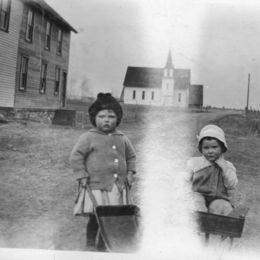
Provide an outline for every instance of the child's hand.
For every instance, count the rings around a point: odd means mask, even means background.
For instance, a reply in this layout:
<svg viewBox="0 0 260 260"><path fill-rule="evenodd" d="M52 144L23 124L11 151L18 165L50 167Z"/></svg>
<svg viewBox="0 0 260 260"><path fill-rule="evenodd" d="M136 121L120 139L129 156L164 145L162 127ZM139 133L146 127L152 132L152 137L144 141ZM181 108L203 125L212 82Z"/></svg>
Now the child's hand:
<svg viewBox="0 0 260 260"><path fill-rule="evenodd" d="M134 182L134 173L132 171L128 171L127 176L127 181L129 186L131 187Z"/></svg>
<svg viewBox="0 0 260 260"><path fill-rule="evenodd" d="M219 158L214 162L221 168L223 169L221 170L224 170L228 167L227 162L223 159L225 158L221 157Z"/></svg>
<svg viewBox="0 0 260 260"><path fill-rule="evenodd" d="M83 187L85 187L87 183L88 185L90 178L89 176L86 177L84 177L80 179L80 185Z"/></svg>
<svg viewBox="0 0 260 260"><path fill-rule="evenodd" d="M222 157L215 161L217 162L214 162L220 166L222 170L222 175L224 179L224 184L227 189L234 189L237 184L236 168L229 162L225 161L223 157Z"/></svg>

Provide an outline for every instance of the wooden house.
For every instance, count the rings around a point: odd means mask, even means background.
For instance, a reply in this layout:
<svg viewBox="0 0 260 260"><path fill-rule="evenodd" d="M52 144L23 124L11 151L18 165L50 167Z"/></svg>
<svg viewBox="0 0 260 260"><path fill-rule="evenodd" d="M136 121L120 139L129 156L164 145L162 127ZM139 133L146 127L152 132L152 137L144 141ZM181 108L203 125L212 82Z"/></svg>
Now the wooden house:
<svg viewBox="0 0 260 260"><path fill-rule="evenodd" d="M178 69L173 66L172 61L171 52L169 52L166 64L164 68L133 67L128 67L126 73L123 85L123 89L121 99L127 104L144 105L167 106L180 107L184 108L190 106L190 101L197 105L202 106L203 96L196 95L197 88L193 87L190 82L191 73L190 69ZM189 96L192 89L192 100ZM201 100L196 100L194 99L199 96Z"/></svg>
<svg viewBox="0 0 260 260"><path fill-rule="evenodd" d="M21 108L29 108L56 109L66 107L66 94L69 58L70 42L71 32L77 33L77 31L43 0L0 0L0 107Z"/></svg>

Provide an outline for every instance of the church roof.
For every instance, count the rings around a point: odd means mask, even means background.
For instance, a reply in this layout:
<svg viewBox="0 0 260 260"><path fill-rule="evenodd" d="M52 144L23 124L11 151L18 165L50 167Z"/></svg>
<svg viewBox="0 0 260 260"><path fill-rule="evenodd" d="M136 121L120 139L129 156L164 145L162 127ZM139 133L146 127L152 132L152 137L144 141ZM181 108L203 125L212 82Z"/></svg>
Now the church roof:
<svg viewBox="0 0 260 260"><path fill-rule="evenodd" d="M159 68L138 67L128 67L127 70L124 82L124 86L133 87L148 88L161 88L163 72L163 69Z"/></svg>
<svg viewBox="0 0 260 260"><path fill-rule="evenodd" d="M153 88L161 88L162 84L163 73L164 69L162 68L158 68L138 67L128 67L127 70L124 81L124 86L127 87ZM188 69L174 69L174 73L175 89L187 89L190 85L190 70Z"/></svg>

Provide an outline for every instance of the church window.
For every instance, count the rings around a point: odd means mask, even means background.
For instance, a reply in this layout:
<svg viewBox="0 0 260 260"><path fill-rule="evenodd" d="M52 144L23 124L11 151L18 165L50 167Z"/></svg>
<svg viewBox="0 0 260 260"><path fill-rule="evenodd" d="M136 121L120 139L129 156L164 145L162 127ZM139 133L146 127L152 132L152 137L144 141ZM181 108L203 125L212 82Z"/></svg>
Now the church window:
<svg viewBox="0 0 260 260"><path fill-rule="evenodd" d="M178 93L178 102L181 102L181 93Z"/></svg>
<svg viewBox="0 0 260 260"><path fill-rule="evenodd" d="M136 90L133 91L132 99L136 99Z"/></svg>
<svg viewBox="0 0 260 260"><path fill-rule="evenodd" d="M154 91L152 91L151 94L151 100L154 100Z"/></svg>
<svg viewBox="0 0 260 260"><path fill-rule="evenodd" d="M142 100L146 99L145 98L145 91L142 91Z"/></svg>

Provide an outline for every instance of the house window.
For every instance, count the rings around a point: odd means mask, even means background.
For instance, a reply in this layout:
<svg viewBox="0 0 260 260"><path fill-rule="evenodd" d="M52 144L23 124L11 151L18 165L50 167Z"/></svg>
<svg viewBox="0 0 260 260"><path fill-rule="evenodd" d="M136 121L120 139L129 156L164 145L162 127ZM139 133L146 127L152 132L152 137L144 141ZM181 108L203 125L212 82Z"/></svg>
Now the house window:
<svg viewBox="0 0 260 260"><path fill-rule="evenodd" d="M50 50L51 36L51 25L50 21L47 21L46 24L45 39L45 48L48 50Z"/></svg>
<svg viewBox="0 0 260 260"><path fill-rule="evenodd" d="M33 14L32 10L29 9L28 12L27 18L26 33L26 40L30 42L32 42L33 36L34 19L34 12Z"/></svg>
<svg viewBox="0 0 260 260"><path fill-rule="evenodd" d="M145 91L142 91L142 100L146 99L145 98Z"/></svg>
<svg viewBox="0 0 260 260"><path fill-rule="evenodd" d="M61 29L58 29L58 41L57 50L57 54L60 55L62 54L62 47L63 33Z"/></svg>
<svg viewBox="0 0 260 260"><path fill-rule="evenodd" d="M178 93L178 102L181 102L181 93Z"/></svg>
<svg viewBox="0 0 260 260"><path fill-rule="evenodd" d="M134 89L132 97L134 99L136 99L136 91Z"/></svg>
<svg viewBox="0 0 260 260"><path fill-rule="evenodd" d="M60 74L61 70L59 66L56 66L55 73L55 84L54 95L58 95L59 94L60 82Z"/></svg>
<svg viewBox="0 0 260 260"><path fill-rule="evenodd" d="M43 62L42 61L41 71L40 86L40 94L45 94L46 90L46 86L47 72L47 63Z"/></svg>
<svg viewBox="0 0 260 260"><path fill-rule="evenodd" d="M7 32L9 27L10 13L11 0L0 0L0 29Z"/></svg>
<svg viewBox="0 0 260 260"><path fill-rule="evenodd" d="M154 91L152 91L151 94L151 100L154 100Z"/></svg>
<svg viewBox="0 0 260 260"><path fill-rule="evenodd" d="M20 73L19 90L21 91L25 91L27 87L27 80L28 70L28 66L29 58L24 56L22 56L21 59L21 66Z"/></svg>
<svg viewBox="0 0 260 260"><path fill-rule="evenodd" d="M172 77L173 77L173 70L171 68L169 71L169 76Z"/></svg>

